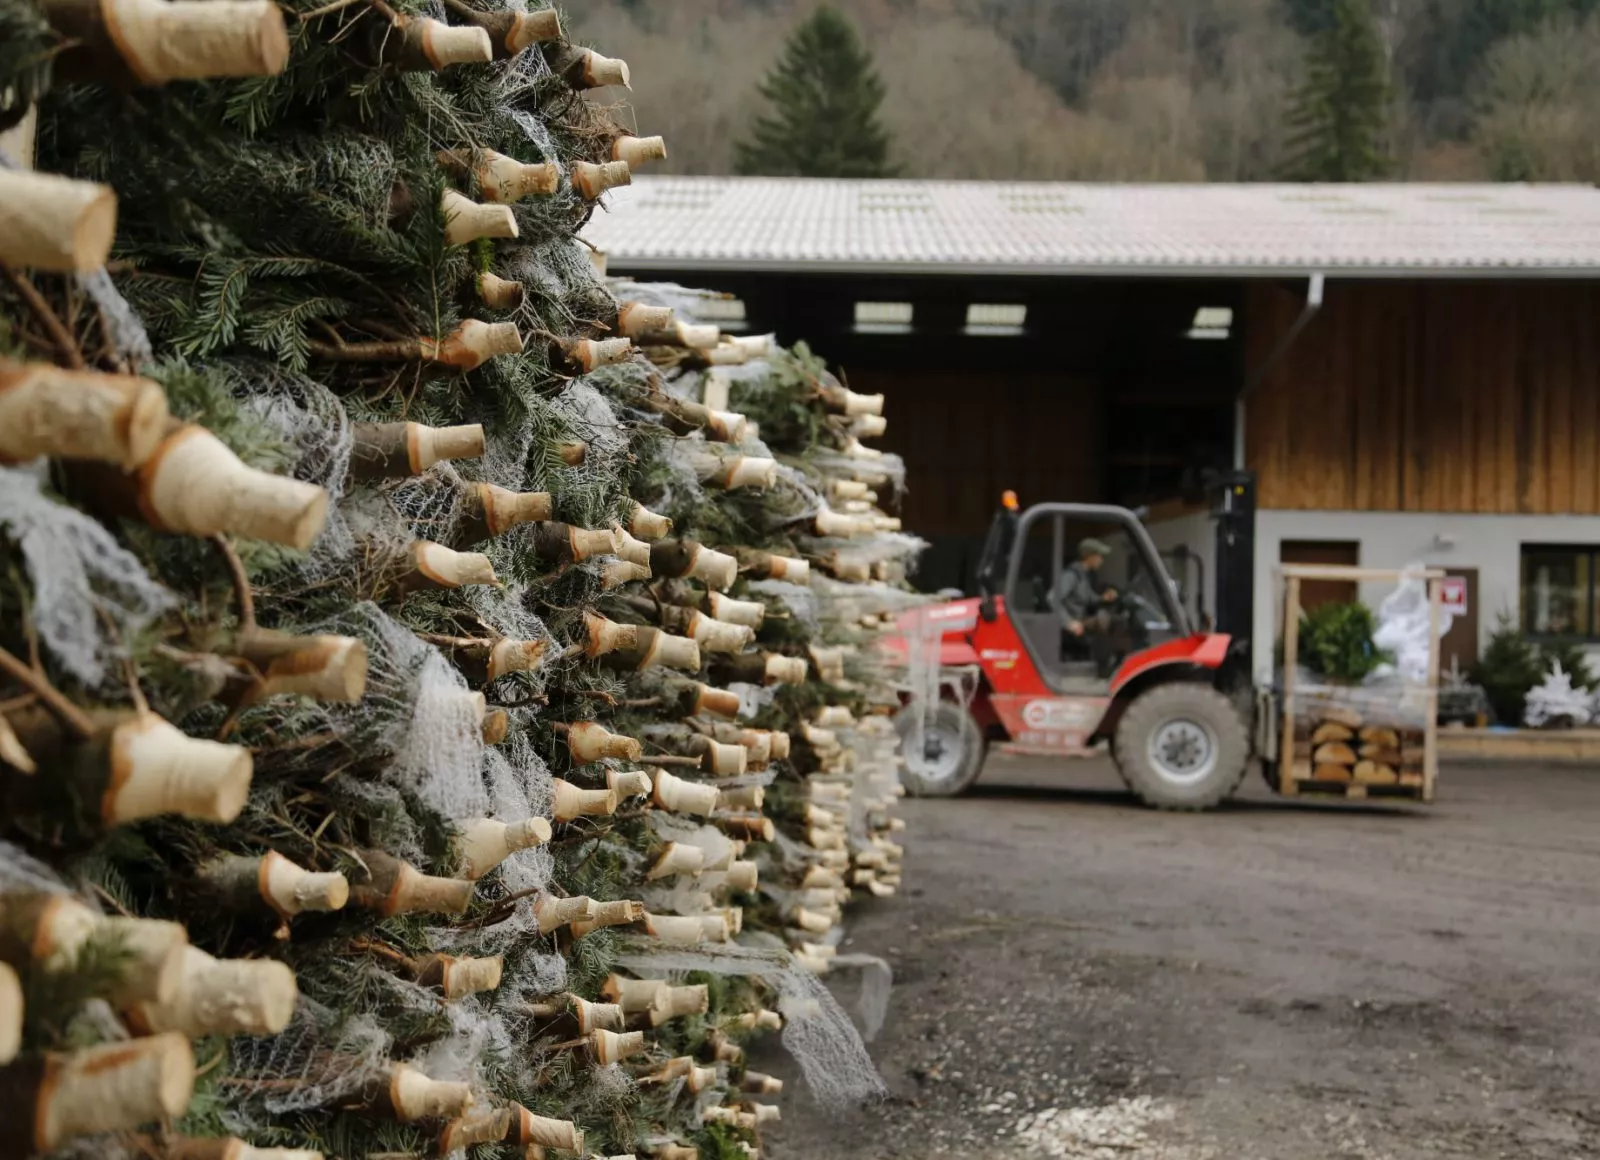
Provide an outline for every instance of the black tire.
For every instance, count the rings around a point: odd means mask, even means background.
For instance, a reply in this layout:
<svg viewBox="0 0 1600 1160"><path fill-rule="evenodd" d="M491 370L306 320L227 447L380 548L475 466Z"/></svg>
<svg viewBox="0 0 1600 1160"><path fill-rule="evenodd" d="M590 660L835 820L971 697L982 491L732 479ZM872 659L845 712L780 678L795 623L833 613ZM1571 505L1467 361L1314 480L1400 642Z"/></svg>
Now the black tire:
<svg viewBox="0 0 1600 1160"><path fill-rule="evenodd" d="M902 740L903 765L901 779L910 795L920 797L953 797L965 793L977 780L982 771L987 743L982 730L970 714L954 703L942 702L924 726L923 747L925 755L936 749L936 762L931 764L913 751L909 743L918 710L908 707L895 721Z"/></svg>
<svg viewBox="0 0 1600 1160"><path fill-rule="evenodd" d="M1158 809L1199 811L1213 808L1236 792L1251 758L1248 731L1233 702L1210 686L1185 681L1156 686L1139 695L1121 716L1114 740L1114 753L1119 772L1130 789L1147 805Z"/></svg>

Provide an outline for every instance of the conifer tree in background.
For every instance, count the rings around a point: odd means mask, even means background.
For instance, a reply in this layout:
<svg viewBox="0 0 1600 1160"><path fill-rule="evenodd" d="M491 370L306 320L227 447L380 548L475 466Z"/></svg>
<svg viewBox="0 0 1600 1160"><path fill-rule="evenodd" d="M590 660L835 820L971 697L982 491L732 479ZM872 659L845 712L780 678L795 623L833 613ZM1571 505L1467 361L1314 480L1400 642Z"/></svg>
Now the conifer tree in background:
<svg viewBox="0 0 1600 1160"><path fill-rule="evenodd" d="M1373 180L1385 176L1392 168L1385 144L1390 94L1381 39L1367 0L1329 0L1325 20L1313 37L1306 59L1306 77L1295 93L1288 116L1288 159L1284 176L1297 181L1348 182Z"/></svg>
<svg viewBox="0 0 1600 1160"><path fill-rule="evenodd" d="M834 9L824 5L790 35L781 58L759 90L772 106L771 113L757 122L750 138L738 145L736 170L743 175L869 178L893 176L896 170L889 162L890 139L877 116L886 92L868 51L847 19Z"/></svg>

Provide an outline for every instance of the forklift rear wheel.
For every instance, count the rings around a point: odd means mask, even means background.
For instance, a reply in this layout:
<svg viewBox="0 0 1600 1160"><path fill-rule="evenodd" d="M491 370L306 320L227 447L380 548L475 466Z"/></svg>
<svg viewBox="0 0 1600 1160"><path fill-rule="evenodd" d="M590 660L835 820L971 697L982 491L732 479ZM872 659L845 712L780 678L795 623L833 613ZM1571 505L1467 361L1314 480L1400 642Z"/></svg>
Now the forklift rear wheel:
<svg viewBox="0 0 1600 1160"><path fill-rule="evenodd" d="M1197 683L1179 682L1157 686L1139 696L1127 709L1116 729L1115 756L1121 777L1146 805L1161 809L1208 810L1232 795L1242 780L1250 757L1248 733L1232 701L1212 687Z"/></svg>
<svg viewBox="0 0 1600 1160"><path fill-rule="evenodd" d="M958 705L943 701L923 725L921 747L914 744L917 709L913 707L902 712L897 720L905 763L902 780L910 794L921 797L951 797L964 793L976 782L982 768L986 744L983 732L971 715Z"/></svg>

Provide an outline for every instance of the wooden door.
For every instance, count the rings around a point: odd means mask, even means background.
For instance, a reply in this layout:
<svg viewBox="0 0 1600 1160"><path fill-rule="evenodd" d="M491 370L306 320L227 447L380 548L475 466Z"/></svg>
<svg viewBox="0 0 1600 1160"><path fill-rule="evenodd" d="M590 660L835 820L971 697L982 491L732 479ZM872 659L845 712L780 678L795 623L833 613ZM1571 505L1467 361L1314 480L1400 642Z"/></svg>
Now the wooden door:
<svg viewBox="0 0 1600 1160"><path fill-rule="evenodd" d="M1467 599L1467 614L1453 618L1450 629L1441 639L1440 666L1442 673L1450 673L1453 658L1460 672L1464 674L1478 661L1479 621L1478 596L1478 570L1474 568L1447 568L1446 572L1449 577L1460 577L1465 580Z"/></svg>
<svg viewBox="0 0 1600 1160"><path fill-rule="evenodd" d="M1280 563L1359 566L1360 561L1360 546L1358 541L1329 541L1285 540L1280 545ZM1359 593L1355 581L1317 580L1302 580L1300 605L1303 611L1309 611L1323 604L1355 602Z"/></svg>

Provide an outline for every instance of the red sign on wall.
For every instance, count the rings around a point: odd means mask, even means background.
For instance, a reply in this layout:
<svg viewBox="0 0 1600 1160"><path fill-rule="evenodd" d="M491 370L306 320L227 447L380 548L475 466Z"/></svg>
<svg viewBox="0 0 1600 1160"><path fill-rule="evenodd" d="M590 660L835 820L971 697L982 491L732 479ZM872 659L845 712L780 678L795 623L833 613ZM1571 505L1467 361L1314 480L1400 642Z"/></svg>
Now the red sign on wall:
<svg viewBox="0 0 1600 1160"><path fill-rule="evenodd" d="M1467 581L1465 577L1451 576L1440 579L1441 607L1443 612L1453 617L1465 617L1468 612L1468 596Z"/></svg>

